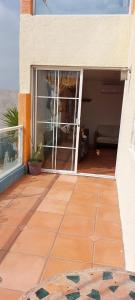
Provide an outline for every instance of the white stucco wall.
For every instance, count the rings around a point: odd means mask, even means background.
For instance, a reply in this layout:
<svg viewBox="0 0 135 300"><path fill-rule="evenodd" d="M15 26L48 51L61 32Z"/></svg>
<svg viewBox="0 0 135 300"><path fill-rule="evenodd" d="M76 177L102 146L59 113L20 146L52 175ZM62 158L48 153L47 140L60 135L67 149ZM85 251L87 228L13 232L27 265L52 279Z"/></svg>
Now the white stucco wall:
<svg viewBox="0 0 135 300"><path fill-rule="evenodd" d="M133 122L135 119L135 50L135 30L132 42L132 50L129 61L129 67L132 67L131 72L131 76L129 73L129 78L125 86L125 91L122 114L120 136L117 164L116 173L118 188L121 218L122 223L123 235L124 246L125 250L126 268L128 270L135 271L135 150L133 155L130 150L131 144L131 139L133 126ZM134 21L134 29L135 27L135 19Z"/></svg>
<svg viewBox="0 0 135 300"><path fill-rule="evenodd" d="M127 67L128 63L128 56L132 16L128 15L96 16L39 16L21 15L20 24L20 92L30 92L30 65L61 66L92 67L103 68L111 67L116 68Z"/></svg>

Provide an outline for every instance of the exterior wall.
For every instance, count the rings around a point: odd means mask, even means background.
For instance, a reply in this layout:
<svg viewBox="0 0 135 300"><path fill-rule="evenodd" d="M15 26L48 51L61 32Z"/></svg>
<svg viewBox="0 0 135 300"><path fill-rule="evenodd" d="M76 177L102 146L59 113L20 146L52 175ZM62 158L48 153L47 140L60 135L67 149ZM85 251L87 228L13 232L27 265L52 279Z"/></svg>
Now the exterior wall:
<svg viewBox="0 0 135 300"><path fill-rule="evenodd" d="M135 235L135 151L133 154L130 148L131 146L131 139L133 126L133 122L135 119L135 50L134 52L135 46L135 30L132 42L132 50L130 54L129 67L132 66L131 71L131 76L129 73L129 78L127 82L126 81L124 100L122 114L120 136L118 154L117 162L116 175L118 187L119 200L121 217L122 222L123 236L125 251L126 269L128 270L135 271L135 243L134 239ZM135 19L134 21L134 29L135 27Z"/></svg>
<svg viewBox="0 0 135 300"><path fill-rule="evenodd" d="M32 14L33 12L33 0L20 0L20 13L23 14Z"/></svg>
<svg viewBox="0 0 135 300"><path fill-rule="evenodd" d="M20 38L20 93L30 93L30 68L32 65L59 66L89 67L98 68L120 68L128 66L128 56L130 35L132 20L133 16L127 15L97 16L32 16L25 14L21 15Z"/></svg>
<svg viewBox="0 0 135 300"><path fill-rule="evenodd" d="M134 15L135 11L135 0L131 0L131 13L133 13Z"/></svg>
<svg viewBox="0 0 135 300"><path fill-rule="evenodd" d="M29 94L19 94L18 101L19 120L19 124L22 125L23 125L24 130L23 139L23 163L26 164L30 156L31 138L31 95Z"/></svg>

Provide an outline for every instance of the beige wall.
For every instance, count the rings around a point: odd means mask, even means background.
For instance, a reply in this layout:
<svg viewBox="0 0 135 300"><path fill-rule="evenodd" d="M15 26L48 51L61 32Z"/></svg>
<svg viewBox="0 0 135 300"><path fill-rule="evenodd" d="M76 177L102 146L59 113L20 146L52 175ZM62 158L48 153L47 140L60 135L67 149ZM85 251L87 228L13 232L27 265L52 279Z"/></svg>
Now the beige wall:
<svg viewBox="0 0 135 300"><path fill-rule="evenodd" d="M135 50L134 52L135 46L135 31L134 36L132 42L132 52L130 56L129 65L132 69L131 76L129 73L129 78L126 83L124 99L122 114L122 118L121 125L119 146L116 173L118 188L119 199L122 224L124 244L125 251L126 265L126 269L129 270L135 271L135 150L133 155L130 150L131 144L131 139L133 126L133 122L135 119Z"/></svg>
<svg viewBox="0 0 135 300"><path fill-rule="evenodd" d="M90 102L82 102L82 111L81 124L88 128L89 128L90 136L90 144L94 143L93 137L98 125L108 124L113 125L118 125L119 127L121 114L122 98L123 100L122 94L117 94L102 93L103 86L103 82L98 80L99 81L93 80L86 80L88 81L84 81L83 88L83 97L87 99L91 98L93 100ZM91 74L92 76L92 71Z"/></svg>
<svg viewBox="0 0 135 300"><path fill-rule="evenodd" d="M127 15L99 16L41 16L21 15L20 26L20 92L30 93L30 65L67 66L74 66L81 67L85 66L101 68L111 67L116 68L127 67L130 35L131 25L133 16Z"/></svg>

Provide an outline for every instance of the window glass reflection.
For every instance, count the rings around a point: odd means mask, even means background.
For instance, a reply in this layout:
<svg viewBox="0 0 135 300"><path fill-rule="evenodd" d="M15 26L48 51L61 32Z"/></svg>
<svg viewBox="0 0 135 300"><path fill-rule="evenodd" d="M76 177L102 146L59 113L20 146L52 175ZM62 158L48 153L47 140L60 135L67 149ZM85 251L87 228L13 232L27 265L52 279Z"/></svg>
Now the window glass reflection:
<svg viewBox="0 0 135 300"><path fill-rule="evenodd" d="M83 14L81 15L86 14L86 15L91 14L127 14L129 10L129 4L130 0L45 0L36 0L36 14L45 14L49 15L58 14L74 15L79 14L77 15Z"/></svg>

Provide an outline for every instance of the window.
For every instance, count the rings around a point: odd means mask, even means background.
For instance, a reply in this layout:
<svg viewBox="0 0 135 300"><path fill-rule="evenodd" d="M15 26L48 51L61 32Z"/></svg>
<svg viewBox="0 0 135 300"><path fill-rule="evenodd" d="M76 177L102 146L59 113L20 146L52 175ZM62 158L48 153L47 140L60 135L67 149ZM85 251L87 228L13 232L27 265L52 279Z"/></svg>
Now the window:
<svg viewBox="0 0 135 300"><path fill-rule="evenodd" d="M129 12L129 8L130 0L35 0L35 13L39 15L43 14L48 15L80 15L99 14L126 14Z"/></svg>
<svg viewBox="0 0 135 300"><path fill-rule="evenodd" d="M71 172L75 171L77 161L78 147L77 139L79 138L79 128L78 123L80 108L80 71L62 70L58 70L36 69L35 80L35 98L34 117L35 123L34 130L33 139L36 149L39 144L42 144L43 156L43 166L46 170L50 170L67 171Z"/></svg>

